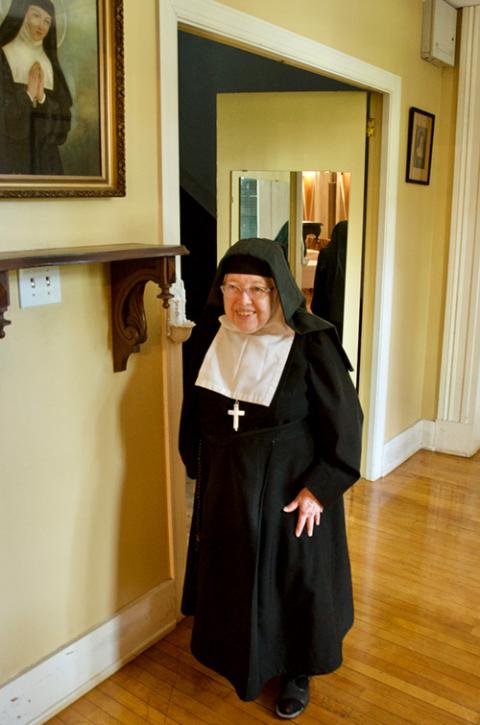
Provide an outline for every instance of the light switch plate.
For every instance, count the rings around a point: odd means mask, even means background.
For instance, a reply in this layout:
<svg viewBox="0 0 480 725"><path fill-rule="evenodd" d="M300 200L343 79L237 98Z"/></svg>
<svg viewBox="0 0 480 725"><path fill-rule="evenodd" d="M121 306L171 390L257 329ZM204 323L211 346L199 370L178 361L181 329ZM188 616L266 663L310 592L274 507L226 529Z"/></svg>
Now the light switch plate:
<svg viewBox="0 0 480 725"><path fill-rule="evenodd" d="M49 267L40 267L18 270L19 294L20 307L24 308L34 306L46 305L61 302L61 289L59 268L55 266Z"/></svg>

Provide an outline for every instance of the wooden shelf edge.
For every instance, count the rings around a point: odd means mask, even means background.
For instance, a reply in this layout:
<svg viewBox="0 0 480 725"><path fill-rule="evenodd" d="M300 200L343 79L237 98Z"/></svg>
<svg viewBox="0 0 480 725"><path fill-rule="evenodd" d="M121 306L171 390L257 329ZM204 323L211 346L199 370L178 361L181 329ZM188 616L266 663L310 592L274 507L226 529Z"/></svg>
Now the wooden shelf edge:
<svg viewBox="0 0 480 725"><path fill-rule="evenodd" d="M23 268L46 266L58 266L70 264L88 264L101 263L124 260L154 258L176 255L184 255L189 253L183 245L160 244L156 245L135 243L127 244L105 245L98 245L75 247L26 250L0 253L0 271L8 271Z"/></svg>
<svg viewBox="0 0 480 725"><path fill-rule="evenodd" d="M114 372L126 370L128 358L134 352L138 352L141 343L147 340L147 327L144 306L144 291L146 283L152 280L160 286L159 298L163 300L163 307L167 308L172 295L168 290L175 279L175 256L188 254L186 248L180 245L121 244L59 249L37 250L0 254L0 339L5 337L5 327L12 323L4 317L10 303L8 272L14 270L24 268L73 264L109 263L111 275L111 298L113 361Z"/></svg>

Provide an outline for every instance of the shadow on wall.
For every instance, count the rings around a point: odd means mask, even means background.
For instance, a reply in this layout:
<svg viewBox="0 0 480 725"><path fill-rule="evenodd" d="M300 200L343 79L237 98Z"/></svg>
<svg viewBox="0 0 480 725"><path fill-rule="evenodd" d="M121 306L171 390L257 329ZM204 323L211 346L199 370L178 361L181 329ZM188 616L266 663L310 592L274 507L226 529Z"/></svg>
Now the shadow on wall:
<svg viewBox="0 0 480 725"><path fill-rule="evenodd" d="M121 607L147 592L169 577L169 554L164 443L166 435L163 417L164 405L161 386L161 359L159 344L155 348L144 352L139 360L131 361L133 372L123 396L120 411L120 426L124 452L124 466L122 492L118 519L119 523L117 546L117 607Z"/></svg>
<svg viewBox="0 0 480 725"><path fill-rule="evenodd" d="M95 428L92 434L98 439L96 462L92 463L91 478L94 482L84 494L79 504L79 516L89 516L89 534L85 543L82 564L76 574L77 582L72 588L79 598L71 608L83 622L96 620L103 611L103 617L94 626L110 618L116 612L145 594L170 577L166 494L164 404L162 390L162 362L160 321L164 318L156 284L148 283L145 293L145 305L148 328L148 339L139 353L131 356L125 372L111 373L114 377L111 395L104 396L99 392L95 418L89 424ZM120 455L105 455L105 447L109 445ZM85 531L85 522L78 521L78 531ZM112 364L110 339L108 364Z"/></svg>

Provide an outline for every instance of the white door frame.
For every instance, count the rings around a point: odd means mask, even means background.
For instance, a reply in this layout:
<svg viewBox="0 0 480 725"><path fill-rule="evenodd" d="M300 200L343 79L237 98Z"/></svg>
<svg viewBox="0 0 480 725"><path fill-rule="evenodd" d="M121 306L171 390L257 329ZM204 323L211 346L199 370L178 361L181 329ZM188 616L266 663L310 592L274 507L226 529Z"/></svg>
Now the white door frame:
<svg viewBox="0 0 480 725"><path fill-rule="evenodd" d="M381 477L384 451L388 377L390 350L390 329L392 313L394 252L395 248L401 100L401 78L383 69L255 17L228 7L214 0L158 0L159 9L160 75L161 208L163 240L167 243L179 244L180 238L179 193L178 71L178 54L177 39L179 26L204 33L208 36L225 39L234 45L300 66L305 69L325 74L341 81L383 94L382 144L377 251L377 259L371 380L367 436L367 450L363 475L371 481Z"/></svg>

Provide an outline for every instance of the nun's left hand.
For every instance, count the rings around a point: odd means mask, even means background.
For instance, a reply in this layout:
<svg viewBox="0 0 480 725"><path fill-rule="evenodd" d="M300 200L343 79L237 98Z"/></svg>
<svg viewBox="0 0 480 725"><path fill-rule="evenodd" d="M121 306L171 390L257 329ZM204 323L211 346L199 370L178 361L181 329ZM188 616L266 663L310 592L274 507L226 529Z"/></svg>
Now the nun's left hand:
<svg viewBox="0 0 480 725"><path fill-rule="evenodd" d="M283 508L283 512L290 513L298 509L298 517L295 532L296 537L300 537L305 526L309 537L313 536L314 528L315 525L319 526L321 514L323 511L323 506L308 488L304 487L299 493L294 500Z"/></svg>

